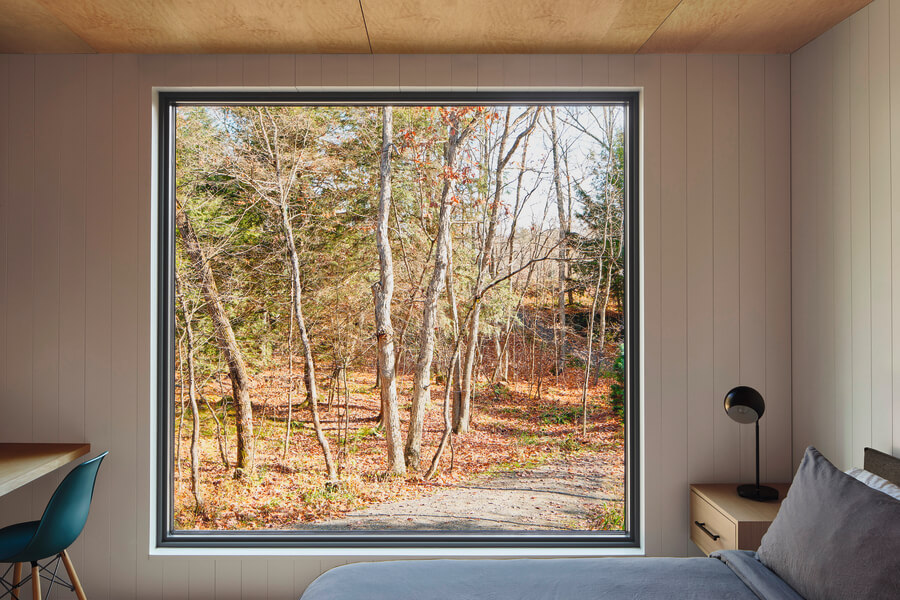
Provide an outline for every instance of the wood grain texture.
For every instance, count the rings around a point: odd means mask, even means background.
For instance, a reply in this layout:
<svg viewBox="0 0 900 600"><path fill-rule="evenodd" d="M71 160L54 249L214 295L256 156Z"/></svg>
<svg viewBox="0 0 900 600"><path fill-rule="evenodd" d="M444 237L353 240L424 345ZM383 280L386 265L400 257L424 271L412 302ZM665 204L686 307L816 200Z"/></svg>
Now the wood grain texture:
<svg viewBox="0 0 900 600"><path fill-rule="evenodd" d="M795 54L791 65L796 94L792 99L793 191L792 237L793 241L794 439L794 465L807 444L817 445L839 468L862 467L862 448L867 445L900 456L900 398L897 394L900 341L900 251L900 169L897 157L900 138L900 4L895 0L877 0ZM810 162L807 156L826 140L831 144L831 156Z"/></svg>
<svg viewBox="0 0 900 600"><path fill-rule="evenodd" d="M691 539L706 553L721 549L742 550L756 550L759 546L762 538L774 519L789 489L789 484L766 484L777 489L780 497L777 501L759 502L741 498L736 491L736 484L726 484L695 484L690 486L691 509L690 513L691 529ZM721 538L715 540L697 525L697 521L705 523L705 527Z"/></svg>
<svg viewBox="0 0 900 600"><path fill-rule="evenodd" d="M864 6L872 0L795 0L788 2L777 0L683 0L641 48L641 52L718 53L791 53Z"/></svg>
<svg viewBox="0 0 900 600"><path fill-rule="evenodd" d="M686 487L691 479L736 480L742 459L739 428L720 409L723 394L738 381L743 360L765 365L768 419L782 414L780 434L764 438L766 465L791 463L783 433L790 430L791 394L783 389L790 380L789 271L782 263L791 245L785 214L789 211L788 66L786 57L765 58L765 77L754 76L742 82L748 97L766 101L764 110L742 104L739 58L735 56L684 56L629 55L558 57L475 55L407 57L380 54L364 61L354 55L214 55L97 55L67 58L40 75L34 57L0 56L0 134L0 146L17 150L0 156L0 202L6 257L0 304L6 323L0 327L0 349L7 353L0 407L13 418L0 421L3 440L28 441L37 433L35 411L57 421L52 427L62 435L71 416L83 415L84 440L112 452L97 485L91 515L74 559L90 598L163 597L176 586L194 598L295 597L326 567L346 562L346 558L292 557L276 563L252 557L148 557L149 538L150 358L151 115L152 87L265 85L265 66L269 84L315 88L334 82L397 89L408 86L492 89L525 85L608 86L643 90L642 234L644 257L644 458L647 552L652 555L688 553ZM741 119L765 130L765 147L755 141L743 150L765 154L764 183L765 220L757 218L753 236L767 245L762 287L735 292L742 272L759 274L760 260L745 266L736 241L741 230ZM75 181L71 203L62 185L36 186L36 123L43 118L60 126L60 150L53 163L56 178ZM59 341L33 327L36 264L59 271L59 292L46 310L59 310ZM43 404L34 401L33 349L39 338L42 352L60 352L56 386L65 377L79 382L84 392L53 395L46 386ZM741 297L765 306L765 344L751 343L741 352ZM58 233L59 264L31 252L34 240ZM38 493L31 484L0 500L1 507L31 506ZM51 202L61 213L53 228L33 214L35 202ZM779 361L781 393L774 393L772 361ZM71 290L76 304L62 307ZM49 101L37 105L35 90ZM83 357L65 357L83 347ZM35 74L45 78L37 89Z"/></svg>
<svg viewBox="0 0 900 600"><path fill-rule="evenodd" d="M33 0L97 52L150 53L268 53L369 52L369 46L358 0L315 0L287 5L275 0L248 3L240 0L192 1L165 0L161 2L148 3L137 0L86 0L75 3L64 0Z"/></svg>
<svg viewBox="0 0 900 600"><path fill-rule="evenodd" d="M689 498L690 503L689 517L690 539L706 554L720 550L730 550L737 549L737 528L735 523L719 510L710 502L695 492L692 486Z"/></svg>
<svg viewBox="0 0 900 600"><path fill-rule="evenodd" d="M775 516L790 487L789 483L768 483L763 480L763 484L775 488L779 493L779 500L769 502L758 502L739 497L736 490L738 483L696 484L691 485L691 491L697 494L736 521L771 521Z"/></svg>
<svg viewBox="0 0 900 600"><path fill-rule="evenodd" d="M90 444L78 443L0 443L0 496L23 486L57 469L90 452L91 448Z"/></svg>
<svg viewBox="0 0 900 600"><path fill-rule="evenodd" d="M287 5L279 0L244 2L240 0L166 0L150 3L135 0L0 0L0 51L56 53L110 52L133 53L414 53L418 54L487 53L507 54L592 53L782 53L794 51L869 2L865 0L682 0L588 0L496 2L457 0L450 2L426 2L405 0L315 0Z"/></svg>
<svg viewBox="0 0 900 600"><path fill-rule="evenodd" d="M415 2L404 0L381 1L363 0L362 4L373 52L378 53L582 53L635 52L653 32L677 4L677 0L641 0L630 2L619 0L589 0L547 3L542 0L526 0L519 2L485 2L478 0L457 0L451 3Z"/></svg>
<svg viewBox="0 0 900 600"><path fill-rule="evenodd" d="M90 45L75 34L71 29L36 0L1 0L0 5L0 53L89 53L95 51Z"/></svg>

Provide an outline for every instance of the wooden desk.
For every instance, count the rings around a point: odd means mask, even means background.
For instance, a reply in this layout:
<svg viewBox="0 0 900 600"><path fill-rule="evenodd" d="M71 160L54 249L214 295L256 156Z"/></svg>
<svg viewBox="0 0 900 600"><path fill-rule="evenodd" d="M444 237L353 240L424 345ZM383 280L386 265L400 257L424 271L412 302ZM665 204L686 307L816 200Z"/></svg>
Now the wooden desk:
<svg viewBox="0 0 900 600"><path fill-rule="evenodd" d="M53 471L90 452L91 448L90 444L82 443L71 444L57 443L0 443L0 495L6 494L44 475Z"/></svg>

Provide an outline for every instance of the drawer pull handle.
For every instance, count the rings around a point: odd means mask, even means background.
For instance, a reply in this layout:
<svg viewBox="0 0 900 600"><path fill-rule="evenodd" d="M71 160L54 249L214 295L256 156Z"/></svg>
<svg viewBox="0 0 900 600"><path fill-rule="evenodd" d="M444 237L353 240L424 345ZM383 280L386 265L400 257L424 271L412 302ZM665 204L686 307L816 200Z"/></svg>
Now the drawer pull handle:
<svg viewBox="0 0 900 600"><path fill-rule="evenodd" d="M719 540L720 536L711 532L709 529L707 529L704 522L694 521L695 524L714 541Z"/></svg>

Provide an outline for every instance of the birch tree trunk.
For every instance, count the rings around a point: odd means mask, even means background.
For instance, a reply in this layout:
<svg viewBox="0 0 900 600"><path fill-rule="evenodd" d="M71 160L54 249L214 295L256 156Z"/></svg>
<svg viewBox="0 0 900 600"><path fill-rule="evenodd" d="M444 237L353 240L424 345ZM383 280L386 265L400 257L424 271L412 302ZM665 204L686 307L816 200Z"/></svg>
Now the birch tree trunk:
<svg viewBox="0 0 900 600"><path fill-rule="evenodd" d="M281 222L288 250L294 296L293 309L304 358L304 380L316 437L322 449L326 467L326 474L329 482L337 481L337 475L329 444L323 432L319 416L318 405L318 397L313 353L305 324L302 308L302 289L301 285L299 260L288 210L287 197L283 195L280 206Z"/></svg>
<svg viewBox="0 0 900 600"><path fill-rule="evenodd" d="M230 320L221 301L212 269L187 215L181 207L176 207L176 226L201 287L207 312L214 325L216 343L228 366L236 414L237 448L236 474L253 469L254 457L252 410L249 394L249 378L244 360L236 340Z"/></svg>
<svg viewBox="0 0 900 600"><path fill-rule="evenodd" d="M176 272L176 279L179 299L181 304L185 322L187 353L186 361L188 368L189 398L192 415L192 426L190 450L191 464L191 489L195 502L195 511L201 514L204 510L204 503L200 489L199 472L199 447L200 421L197 395L194 354L195 348L192 323L193 319L193 312L189 311L187 302L184 293L180 277Z"/></svg>
<svg viewBox="0 0 900 600"><path fill-rule="evenodd" d="M591 312L589 318L587 348L587 356L584 379L582 389L582 435L586 435L587 431L587 392L592 362L592 352L593 336L595 315L597 308L598 298L603 274L602 259L598 273L593 296ZM603 337L601 337L600 341L602 354Z"/></svg>
<svg viewBox="0 0 900 600"><path fill-rule="evenodd" d="M380 167L380 182L378 212L376 232L376 244L379 257L380 278L372 287L375 300L375 312L380 391L384 425L387 444L388 472L397 475L403 475L406 471L405 459L403 455L395 372L394 333L391 316L391 305L394 288L393 260L388 231L388 222L391 206L391 167L390 160L392 149L392 107L386 105L383 109L383 134Z"/></svg>
<svg viewBox="0 0 900 600"><path fill-rule="evenodd" d="M505 119L503 131L499 142L498 159L495 172L495 183L488 225L483 245L478 255L476 280L472 296L476 298L482 293L489 260L492 256L494 239L499 218L503 183L503 171L522 140L531 133L536 123L536 111L527 129L517 136L508 152L506 148L511 127L510 121L512 108L508 106ZM467 344L462 369L462 391L458 409L454 417L454 433L467 433L470 427L471 413L471 400L473 393L473 370L479 339L479 333L481 302L476 302L473 307L467 330ZM526 113L517 119L518 121L533 113Z"/></svg>
<svg viewBox="0 0 900 600"><path fill-rule="evenodd" d="M435 266L425 294L422 325L420 330L418 355L414 377L414 383L409 427L406 440L405 455L408 468L417 470L419 466L425 413L430 397L430 382L435 340L435 330L437 314L437 301L444 287L448 262L448 249L450 241L450 220L452 208L450 202L454 186L452 177L448 176L444 181L441 193L435 254ZM451 119L450 131L444 159L445 171L451 176L455 168L459 147L470 130L469 126L460 132L458 118L454 115Z"/></svg>
<svg viewBox="0 0 900 600"><path fill-rule="evenodd" d="M556 107L550 106L551 137L553 168L553 177L555 189L559 224L559 252L558 275L559 288L558 297L558 311L557 374L561 373L565 367L567 351L566 344L566 297L567 263L568 256L566 240L569 228L568 217L561 182L559 151L559 141L556 123Z"/></svg>
<svg viewBox="0 0 900 600"><path fill-rule="evenodd" d="M293 410L294 370L293 352L294 352L293 342L294 334L294 316L292 310L289 323L288 346L288 387L287 400L288 408L284 435L282 458L285 460L290 446L290 439L292 426ZM292 284L291 289L291 306L293 304L296 291Z"/></svg>
<svg viewBox="0 0 900 600"><path fill-rule="evenodd" d="M452 431L453 423L453 415L458 414L462 395L462 377L459 362L460 333L461 327L459 316L458 304L455 291L452 238L448 247L448 267L446 275L446 281L447 299L450 310L454 352L451 361L455 361L455 366L449 371L453 378L452 395L449 400L450 408L450 421L448 426Z"/></svg>

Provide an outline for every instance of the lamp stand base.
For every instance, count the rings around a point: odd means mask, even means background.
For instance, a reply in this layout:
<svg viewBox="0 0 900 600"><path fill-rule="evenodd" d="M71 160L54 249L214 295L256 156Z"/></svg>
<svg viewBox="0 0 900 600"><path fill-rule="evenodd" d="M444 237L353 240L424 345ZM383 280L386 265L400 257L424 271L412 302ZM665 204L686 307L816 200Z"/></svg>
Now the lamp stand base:
<svg viewBox="0 0 900 600"><path fill-rule="evenodd" d="M737 487L737 491L739 496L760 502L776 500L779 498L779 491L773 488L766 486L758 486L754 484L745 484Z"/></svg>

